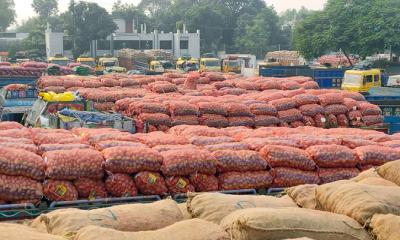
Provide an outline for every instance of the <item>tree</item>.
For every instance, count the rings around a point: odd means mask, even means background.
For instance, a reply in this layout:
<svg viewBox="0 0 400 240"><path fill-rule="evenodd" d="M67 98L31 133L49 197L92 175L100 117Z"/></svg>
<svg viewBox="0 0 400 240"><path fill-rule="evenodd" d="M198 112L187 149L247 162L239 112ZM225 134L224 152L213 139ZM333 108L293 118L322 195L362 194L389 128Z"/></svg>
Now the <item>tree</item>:
<svg viewBox="0 0 400 240"><path fill-rule="evenodd" d="M14 2L13 0L0 0L0 31L6 31L7 28L14 22L16 15L14 7L15 7Z"/></svg>
<svg viewBox="0 0 400 240"><path fill-rule="evenodd" d="M117 29L117 27L112 18L107 12L105 8L100 7L98 4L89 2L80 2L76 5L72 0L69 11L65 15L65 28L69 38L75 42L75 48L73 49L74 57L76 57L88 50L89 50L90 44L93 40L97 40L104 39L112 33Z"/></svg>
<svg viewBox="0 0 400 240"><path fill-rule="evenodd" d="M144 23L150 27L150 22L149 18L145 15L143 11L134 5L133 4L123 3L119 0L113 4L112 13L113 16L115 17L124 19L127 23L131 23L134 19L137 25L137 26L142 23Z"/></svg>
<svg viewBox="0 0 400 240"><path fill-rule="evenodd" d="M54 15L58 12L58 4L57 0L33 0L31 7L32 5L32 7L39 16L47 20L50 17Z"/></svg>
<svg viewBox="0 0 400 240"><path fill-rule="evenodd" d="M249 18L250 15L244 15L240 17L238 22L238 26L235 33L235 38L234 42L239 51L243 53L251 53L256 55L259 57L263 57L266 52L272 50L276 50L278 45L283 43L282 32L278 23L279 19L275 10L269 7L264 7L261 12L256 15L253 19Z"/></svg>

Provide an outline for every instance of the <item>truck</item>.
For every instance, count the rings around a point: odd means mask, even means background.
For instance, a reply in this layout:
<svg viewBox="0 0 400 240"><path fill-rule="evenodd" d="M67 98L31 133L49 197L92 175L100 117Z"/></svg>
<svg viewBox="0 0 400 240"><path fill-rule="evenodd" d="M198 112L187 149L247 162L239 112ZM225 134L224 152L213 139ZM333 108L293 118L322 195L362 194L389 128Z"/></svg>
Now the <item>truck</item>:
<svg viewBox="0 0 400 240"><path fill-rule="evenodd" d="M55 64L61 66L66 66L71 62L68 58L63 56L62 54L57 54L53 57L48 58L48 63L53 64Z"/></svg>
<svg viewBox="0 0 400 240"><path fill-rule="evenodd" d="M221 72L221 61L217 58L201 58L200 61L200 72L205 72L209 71L216 72Z"/></svg>
<svg viewBox="0 0 400 240"><path fill-rule="evenodd" d="M100 75L110 73L124 73L128 70L126 68L122 67L119 66L119 62L118 58L107 56L100 58L96 67L96 75Z"/></svg>
<svg viewBox="0 0 400 240"><path fill-rule="evenodd" d="M76 61L78 63L89 66L93 68L97 67L96 66L96 60L97 59L93 58L87 56L81 55L83 56L78 57Z"/></svg>
<svg viewBox="0 0 400 240"><path fill-rule="evenodd" d="M235 56L231 56L222 60L222 72L227 73L231 72L238 73L240 74L241 72L242 64L241 60L237 59L239 58Z"/></svg>
<svg viewBox="0 0 400 240"><path fill-rule="evenodd" d="M196 58L195 58L188 56L183 56L179 58L178 57L176 64L176 69L179 70L187 72L191 71L195 71L199 70L199 60Z"/></svg>
<svg viewBox="0 0 400 240"><path fill-rule="evenodd" d="M4 87L0 91L0 121L11 121L22 122L26 115L31 109L38 96L37 90L33 86L23 85L21 84L20 88L9 88L8 86Z"/></svg>

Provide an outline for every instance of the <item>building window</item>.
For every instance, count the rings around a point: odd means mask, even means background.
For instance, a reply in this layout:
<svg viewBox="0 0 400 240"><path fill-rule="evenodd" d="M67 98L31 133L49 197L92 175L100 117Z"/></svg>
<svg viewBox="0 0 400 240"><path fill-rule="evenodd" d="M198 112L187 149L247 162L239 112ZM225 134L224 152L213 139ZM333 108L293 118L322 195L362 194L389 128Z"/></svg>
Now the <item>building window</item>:
<svg viewBox="0 0 400 240"><path fill-rule="evenodd" d="M189 44L188 40L181 40L180 43L180 49L189 49Z"/></svg>
<svg viewBox="0 0 400 240"><path fill-rule="evenodd" d="M172 41L168 40L161 40L160 43L160 49L168 50L172 49Z"/></svg>

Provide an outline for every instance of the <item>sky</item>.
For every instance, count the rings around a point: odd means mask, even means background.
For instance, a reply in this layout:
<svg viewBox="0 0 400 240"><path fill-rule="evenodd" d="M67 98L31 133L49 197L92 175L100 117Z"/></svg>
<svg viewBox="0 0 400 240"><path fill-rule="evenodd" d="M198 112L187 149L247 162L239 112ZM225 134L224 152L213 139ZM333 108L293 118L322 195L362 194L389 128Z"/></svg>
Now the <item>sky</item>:
<svg viewBox="0 0 400 240"><path fill-rule="evenodd" d="M300 9L303 5L307 8L315 10L322 9L324 4L327 0L266 0L268 5L273 5L276 11L279 13L288 9L293 8ZM14 0L16 6L15 6L17 14L17 22L20 23L25 19L35 15L35 14L31 7L32 0ZM87 0L85 1L95 2L110 11L115 0ZM66 10L69 2L69 0L58 0L59 4L59 10L62 12ZM127 2L136 4L140 2L140 0L124 0L121 2Z"/></svg>

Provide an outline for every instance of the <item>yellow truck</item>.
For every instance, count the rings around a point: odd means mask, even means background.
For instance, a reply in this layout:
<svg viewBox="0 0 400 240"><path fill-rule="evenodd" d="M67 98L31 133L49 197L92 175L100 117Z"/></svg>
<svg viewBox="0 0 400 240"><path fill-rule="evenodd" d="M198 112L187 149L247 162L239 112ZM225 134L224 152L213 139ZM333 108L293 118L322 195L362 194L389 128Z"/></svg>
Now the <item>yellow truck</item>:
<svg viewBox="0 0 400 240"><path fill-rule="evenodd" d="M382 85L382 71L379 69L372 69L368 70L349 70L345 72L344 78L341 87L342 90L346 90L348 91L365 93L369 91L370 88L375 87L381 87Z"/></svg>
<svg viewBox="0 0 400 240"><path fill-rule="evenodd" d="M110 73L124 73L128 70L125 69L127 68L119 67L119 63L118 58L110 57L102 57L104 58L100 58L96 67L96 74L100 74L105 73L105 74Z"/></svg>
<svg viewBox="0 0 400 240"><path fill-rule="evenodd" d="M57 54L53 57L51 57L48 59L48 63L52 64L56 64L60 66L66 66L71 62L68 58L63 56L64 55Z"/></svg>
<svg viewBox="0 0 400 240"><path fill-rule="evenodd" d="M200 72L205 72L209 71L214 72L221 72L221 63L219 59L215 58L201 58L200 61Z"/></svg>
<svg viewBox="0 0 400 240"><path fill-rule="evenodd" d="M151 74L161 74L165 72L165 68L163 66L160 61L154 60L155 61L150 61L149 66L148 73Z"/></svg>
<svg viewBox="0 0 400 240"><path fill-rule="evenodd" d="M237 73L241 73L241 61L236 57L228 57L222 61L222 71L225 73L232 72Z"/></svg>
<svg viewBox="0 0 400 240"><path fill-rule="evenodd" d="M93 68L97 67L96 66L96 60L97 59L86 56L79 56L81 57L77 58L76 62L81 64L89 66Z"/></svg>
<svg viewBox="0 0 400 240"><path fill-rule="evenodd" d="M197 58L187 57L179 57L176 63L176 68L177 70L186 71L195 71L199 70L199 61Z"/></svg>

